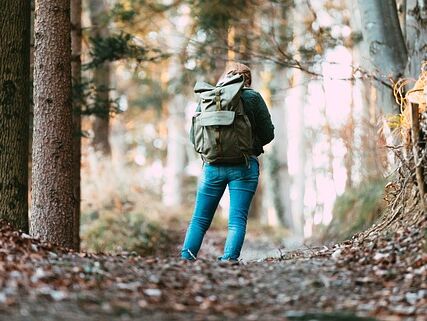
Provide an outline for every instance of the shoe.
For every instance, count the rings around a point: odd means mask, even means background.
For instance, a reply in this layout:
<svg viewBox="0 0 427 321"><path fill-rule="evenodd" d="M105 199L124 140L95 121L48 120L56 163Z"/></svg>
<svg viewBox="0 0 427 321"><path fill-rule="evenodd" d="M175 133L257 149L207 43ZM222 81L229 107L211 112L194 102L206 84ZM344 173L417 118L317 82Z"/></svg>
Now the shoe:
<svg viewBox="0 0 427 321"><path fill-rule="evenodd" d="M236 259L230 259L232 258L227 259L221 258L223 257L218 257L218 261L220 265L225 266L231 266L240 265L240 261Z"/></svg>

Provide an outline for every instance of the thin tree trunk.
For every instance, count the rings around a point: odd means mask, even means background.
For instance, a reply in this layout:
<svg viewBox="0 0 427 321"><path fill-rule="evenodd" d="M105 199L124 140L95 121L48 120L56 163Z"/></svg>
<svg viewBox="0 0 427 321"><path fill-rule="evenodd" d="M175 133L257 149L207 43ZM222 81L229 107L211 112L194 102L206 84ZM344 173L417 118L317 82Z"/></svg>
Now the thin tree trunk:
<svg viewBox="0 0 427 321"><path fill-rule="evenodd" d="M82 4L82 0L71 0L71 26L72 30L71 34L72 56L71 71L72 75L73 95L73 166L73 179L74 197L76 204L73 217L73 241L75 250L80 248L80 208L81 190L80 186L81 160L81 90L81 61L82 33L81 24Z"/></svg>
<svg viewBox="0 0 427 321"><path fill-rule="evenodd" d="M269 169L272 199L273 205L278 219L281 225L289 229L293 229L293 219L290 204L290 190L291 180L288 169L288 162L287 151L288 143L286 119L285 112L285 108L278 103L272 105L273 106L271 114L275 127L275 134L277 138L273 146L272 152L270 156Z"/></svg>
<svg viewBox="0 0 427 321"><path fill-rule="evenodd" d="M267 176L264 192L265 191L269 204L268 209L264 211L264 221L271 225L279 224L291 231L294 229L290 196L291 185L292 181L289 172L288 149L289 145L288 128L288 110L286 100L288 92L284 88L289 86L289 79L292 75L293 70L287 70L279 66L275 66L265 83L269 93L266 97L268 106L271 106L271 114L273 123L275 127L275 134L276 138L273 142L271 152L267 155L267 161L264 162ZM274 39L281 50L287 50L288 41L286 36L292 26L290 19L292 12L290 3L283 3L272 5L271 10L273 14L273 23ZM256 21L259 17L255 16L248 23L248 25L254 27L263 25L262 21ZM251 38L246 36L243 43L248 46L250 51ZM259 34L261 31L254 31L254 34ZM269 14L268 19L272 18ZM266 19L265 16L260 19ZM250 28L246 30L254 30ZM244 48L240 49L244 52Z"/></svg>
<svg viewBox="0 0 427 321"><path fill-rule="evenodd" d="M295 104L293 104L294 110L291 112L293 116L292 122L293 122L294 137L292 139L293 146L296 148L295 154L296 162L296 173L294 177L293 186L295 198L292 205L293 227L293 234L298 238L304 238L304 225L305 219L304 214L305 202L304 204L305 194L305 181L306 177L305 172L306 155L305 142L305 131L304 112L306 100L307 87L305 75L303 75L302 71L295 69L293 77L295 88L293 88L291 93L294 97Z"/></svg>
<svg viewBox="0 0 427 321"><path fill-rule="evenodd" d="M183 198L183 177L186 158L186 151L185 146L187 139L185 128L185 108L187 105L187 98L182 94L177 94L169 103L169 112L167 124L168 130L167 156L166 165L166 173L163 188L163 203L167 206L178 206L182 204Z"/></svg>
<svg viewBox="0 0 427 321"><path fill-rule="evenodd" d="M0 138L0 218L6 220L16 228L28 232L28 192L29 130L30 82L30 33L31 5L30 1L1 0L0 5L0 89L0 127L1 131Z"/></svg>
<svg viewBox="0 0 427 321"><path fill-rule="evenodd" d="M190 26L186 23L180 27L180 31L174 28L164 30L175 41L174 45L178 52L171 57L166 68L162 68L162 72L168 73L161 79L173 84L168 87L170 99L166 103L164 112L167 116L167 152L166 167L163 186L162 201L164 205L177 208L183 204L185 192L184 187L184 176L187 159L187 153L188 135L185 128L186 120L186 110L190 101L186 95L188 89L187 84L183 83L181 79L184 71L184 63L186 59L186 49L188 44L185 38L180 37L179 33L188 28ZM191 17L187 16L184 21L189 22Z"/></svg>
<svg viewBox="0 0 427 321"><path fill-rule="evenodd" d="M97 112L94 119L92 127L94 135L92 145L96 151L105 156L109 156L111 153L111 148L109 140L109 134L110 130L109 125L110 102L109 98L110 78L110 67L107 61L93 69L93 81L96 89L95 104L97 108ZM89 2L90 16L92 27L92 36L96 38L105 38L109 36L108 27L105 22L108 12L106 0L90 0Z"/></svg>
<svg viewBox="0 0 427 321"><path fill-rule="evenodd" d="M32 174L33 178L32 187L33 192L30 231L33 236L73 249L73 216L75 204L73 193L73 158L72 147L73 139L71 73L71 49L70 0L37 0L35 10L36 14L35 23L35 91L33 157Z"/></svg>
<svg viewBox="0 0 427 321"><path fill-rule="evenodd" d="M351 189L353 186L353 175L355 140L355 133L354 135L355 127L355 121L354 117L355 101L354 97L355 85L355 81L351 81L351 89L350 108L349 117L347 123L344 128L343 136L342 138L347 151L344 157L344 163L346 171L346 189Z"/></svg>
<svg viewBox="0 0 427 321"><path fill-rule="evenodd" d="M288 151L288 118L286 104L285 106L286 92L282 89L286 80L286 71L282 68L277 67L274 71L274 77L271 86L274 86L271 104L272 107L271 112L273 122L275 126L275 134L277 138L273 144L273 149L271 155L272 160L270 163L270 178L273 189L272 194L274 207L281 225L291 230L294 228L294 224L292 215L290 198L291 178L289 174Z"/></svg>
<svg viewBox="0 0 427 321"><path fill-rule="evenodd" d="M290 97L289 106L292 106L288 113L292 115L292 121L289 123L290 129L293 133L290 143L290 148L295 160L295 173L293 176L293 184L292 189L295 196L292 202L293 229L292 233L297 242L304 238L304 230L305 218L304 214L305 204L305 186L306 176L305 172L306 156L305 128L304 113L307 95L307 77L300 69L294 69L292 79L292 88L289 92ZM293 44L297 49L301 48L304 42L304 32L300 32L306 28L304 24L305 15L307 10L300 8L294 8L292 19L294 34L295 34ZM301 60L300 52L294 58Z"/></svg>
<svg viewBox="0 0 427 321"><path fill-rule="evenodd" d="M228 50L227 47L228 40L226 38L222 43L218 40L218 47L214 48L213 52L215 59L214 58L215 67L213 71L213 74L215 78L213 82L214 83L219 80L219 79L225 70L227 63ZM224 32L225 35L228 32Z"/></svg>

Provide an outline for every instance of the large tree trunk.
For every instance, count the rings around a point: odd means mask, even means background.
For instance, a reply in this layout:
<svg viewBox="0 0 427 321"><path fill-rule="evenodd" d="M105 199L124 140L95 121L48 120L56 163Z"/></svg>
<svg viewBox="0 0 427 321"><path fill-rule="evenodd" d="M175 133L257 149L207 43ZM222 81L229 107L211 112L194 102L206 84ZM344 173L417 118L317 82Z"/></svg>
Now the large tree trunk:
<svg viewBox="0 0 427 321"><path fill-rule="evenodd" d="M366 48L368 60L364 62L365 67L381 81L377 83L379 108L385 113L395 113L399 111L392 95L392 90L384 85L392 85L390 79L396 80L403 74L407 59L407 53L399 23L395 0L378 0L372 1L358 0L362 23L362 28L364 40L368 47Z"/></svg>
<svg viewBox="0 0 427 321"><path fill-rule="evenodd" d="M73 235L73 217L75 202L73 195L73 159L72 146L73 140L71 74L71 53L70 0L36 0L35 35L35 91L33 157L32 209L30 231L33 236L70 248L74 248Z"/></svg>
<svg viewBox="0 0 427 321"><path fill-rule="evenodd" d="M74 197L76 204L73 217L73 241L75 250L80 248L80 208L81 190L80 186L81 160L81 103L82 99L81 92L81 55L82 33L81 24L82 4L82 0L71 0L71 24L72 30L71 34L72 56L72 62L71 67L73 91L73 175L73 181Z"/></svg>
<svg viewBox="0 0 427 321"><path fill-rule="evenodd" d="M386 150L378 148L378 116L379 112L376 106L376 90L371 79L355 79L353 83L353 104L359 101L359 104L354 106L357 111L354 116L355 125L361 129L353 133L354 138L357 145L355 151L357 154L354 159L360 169L361 175L356 185L361 182L372 181L376 181L382 178L384 168L380 161L386 156ZM347 0L348 7L351 11L350 24L354 33L362 33L362 27L359 7L357 3L351 0ZM359 65L364 54L363 51L364 41L352 43L352 49L353 63L355 66ZM361 98L355 100L355 95Z"/></svg>
<svg viewBox="0 0 427 321"><path fill-rule="evenodd" d="M30 25L31 5L30 1L3 0L0 3L0 111L0 126L1 130L0 139L0 218L6 220L16 228L28 232L28 161L29 157L28 146L29 142L30 70Z"/></svg>
<svg viewBox="0 0 427 321"><path fill-rule="evenodd" d="M405 76L413 78L417 78L420 74L420 70L422 62L427 60L427 32L426 28L427 20L427 0L406 0L406 6L404 7L406 10L405 18L406 24L406 44L408 51L408 63L406 67Z"/></svg>
<svg viewBox="0 0 427 321"><path fill-rule="evenodd" d="M95 99L96 112L92 127L94 136L93 138L92 145L96 151L105 156L109 156L111 153L111 147L109 141L109 134L110 130L109 125L110 102L109 98L110 80L110 67L107 61L93 69L93 80L96 92ZM90 17L92 26L92 37L97 38L105 38L109 36L108 24L106 26L106 18L108 14L108 9L106 0L89 0Z"/></svg>

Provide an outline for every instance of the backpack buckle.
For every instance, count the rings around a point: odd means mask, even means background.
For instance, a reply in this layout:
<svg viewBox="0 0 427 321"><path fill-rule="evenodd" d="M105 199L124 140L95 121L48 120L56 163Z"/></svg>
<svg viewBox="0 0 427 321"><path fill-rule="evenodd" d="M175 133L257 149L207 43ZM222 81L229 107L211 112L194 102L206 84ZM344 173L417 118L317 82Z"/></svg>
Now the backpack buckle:
<svg viewBox="0 0 427 321"><path fill-rule="evenodd" d="M222 110L221 109L221 90L216 90L215 93L216 109L218 111Z"/></svg>

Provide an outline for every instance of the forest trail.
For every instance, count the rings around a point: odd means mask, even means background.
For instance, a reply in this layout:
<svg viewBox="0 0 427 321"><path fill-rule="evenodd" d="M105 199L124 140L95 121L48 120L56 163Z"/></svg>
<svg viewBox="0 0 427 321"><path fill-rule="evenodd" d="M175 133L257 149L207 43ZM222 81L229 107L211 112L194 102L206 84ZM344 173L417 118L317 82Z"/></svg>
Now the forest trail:
<svg viewBox="0 0 427 321"><path fill-rule="evenodd" d="M216 262L213 254L195 262L180 261L176 256L160 258L141 257L133 254L113 255L78 253L69 252L21 235L3 226L0 231L1 238L0 267L1 282L0 295L0 320L19 321L44 320L219 320L349 320L407 320L424 321L427 314L427 298L426 275L427 259L422 229L418 227L362 244L347 242L332 248L323 247L296 251L282 252L282 258L248 261L238 265ZM212 233L208 238L205 248L220 246Z"/></svg>

